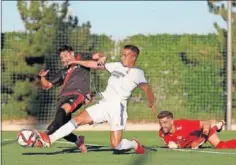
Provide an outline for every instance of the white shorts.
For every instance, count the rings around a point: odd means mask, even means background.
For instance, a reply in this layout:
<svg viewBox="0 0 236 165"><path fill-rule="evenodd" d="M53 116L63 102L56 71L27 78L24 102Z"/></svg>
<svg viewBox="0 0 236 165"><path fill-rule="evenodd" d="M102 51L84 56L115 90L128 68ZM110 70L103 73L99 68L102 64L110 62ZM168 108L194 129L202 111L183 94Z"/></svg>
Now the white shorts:
<svg viewBox="0 0 236 165"><path fill-rule="evenodd" d="M99 102L99 103L87 108L86 110L90 116L93 120L94 124L97 124L102 123L107 121L111 129L111 131L121 130L125 129L126 123L128 117L126 109L128 109L127 108L126 104L122 104L121 102L117 101L109 101L103 100Z"/></svg>

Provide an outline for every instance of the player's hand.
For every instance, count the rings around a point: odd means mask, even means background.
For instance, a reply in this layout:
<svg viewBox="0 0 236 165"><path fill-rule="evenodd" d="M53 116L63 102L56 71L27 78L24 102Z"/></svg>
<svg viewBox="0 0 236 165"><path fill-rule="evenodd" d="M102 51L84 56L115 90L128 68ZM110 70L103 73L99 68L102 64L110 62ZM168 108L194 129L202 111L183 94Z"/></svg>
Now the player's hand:
<svg viewBox="0 0 236 165"><path fill-rule="evenodd" d="M155 117L156 115L156 107L153 103L152 105L147 106L152 109L152 112Z"/></svg>
<svg viewBox="0 0 236 165"><path fill-rule="evenodd" d="M92 57L93 60L98 60L103 57L104 57L104 53L98 52L96 53L94 53Z"/></svg>
<svg viewBox="0 0 236 165"><path fill-rule="evenodd" d="M103 66L105 63L106 59L105 55L104 57L100 57L97 62L98 66Z"/></svg>
<svg viewBox="0 0 236 165"><path fill-rule="evenodd" d="M178 149L178 146L175 142L171 141L168 143L168 148L173 149Z"/></svg>
<svg viewBox="0 0 236 165"><path fill-rule="evenodd" d="M49 70L46 70L42 69L39 73L38 75L41 77L44 77L48 74Z"/></svg>

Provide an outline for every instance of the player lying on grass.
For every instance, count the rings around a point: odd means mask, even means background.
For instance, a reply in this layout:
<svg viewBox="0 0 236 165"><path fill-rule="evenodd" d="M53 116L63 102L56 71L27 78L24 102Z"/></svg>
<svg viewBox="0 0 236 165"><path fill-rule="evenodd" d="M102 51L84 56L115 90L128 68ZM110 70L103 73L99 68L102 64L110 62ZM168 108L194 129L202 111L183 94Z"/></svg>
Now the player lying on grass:
<svg viewBox="0 0 236 165"><path fill-rule="evenodd" d="M53 133L59 128L66 123L71 120L72 114L76 111L88 100L89 88L89 82L90 74L89 70L90 66L82 66L78 64L73 64L69 65L68 62L76 59L79 60L92 60L105 61L104 55L101 53L90 54L88 53L81 53L75 56L74 52L72 47L67 45L62 45L59 49L59 53L61 61L64 66L64 68L60 70L48 80L44 77L48 74L48 70L41 70L39 74L41 80L42 88L45 89L49 89L56 85L60 85L61 87L60 93L58 97L57 104L56 108L57 110L54 121L49 125L45 132L49 135ZM80 148L82 152L86 152L86 147L84 144L84 136L77 136L72 133L64 137L64 139L70 142L74 143Z"/></svg>
<svg viewBox="0 0 236 165"><path fill-rule="evenodd" d="M103 98L99 103L89 107L84 111L79 114L59 129L54 133L48 136L47 134L38 132L39 131L35 130L39 140L42 142L43 146L48 147L52 145L55 141L69 134L74 130L79 127L86 124L95 124L102 123L107 121L110 126L111 131L110 134L110 142L113 149L118 150L124 150L133 149L139 154L144 154L144 149L138 141L134 139L133 140L123 139L122 138L123 131L125 127L128 115L126 110L127 108L127 102L132 92L136 87L140 87L145 93L147 97L149 103L148 107L152 108L153 113L155 114L154 98L153 93L146 80L144 74L143 70L139 69L135 67L136 61L139 54L139 50L136 46L130 45L126 45L123 49L121 60L121 62L107 63L100 67L101 69L105 69L111 74L108 80L108 83L105 91L101 93ZM89 63L85 61L72 61L71 64L78 63L76 64L84 65ZM89 61L90 65L97 67L98 66L97 62Z"/></svg>
<svg viewBox="0 0 236 165"><path fill-rule="evenodd" d="M211 126L210 121L193 120L189 120L185 119L175 120L173 119L173 115L171 112L167 111L163 111L159 113L157 117L159 121L160 126L159 135L164 141L164 142L168 147L173 149L182 148L188 148L197 149L203 145L204 143L208 141L214 148L219 149L229 149L236 148L236 139L231 140L227 141L221 141L216 133L216 132L220 132L225 123L222 121L218 122L217 124L212 127Z"/></svg>

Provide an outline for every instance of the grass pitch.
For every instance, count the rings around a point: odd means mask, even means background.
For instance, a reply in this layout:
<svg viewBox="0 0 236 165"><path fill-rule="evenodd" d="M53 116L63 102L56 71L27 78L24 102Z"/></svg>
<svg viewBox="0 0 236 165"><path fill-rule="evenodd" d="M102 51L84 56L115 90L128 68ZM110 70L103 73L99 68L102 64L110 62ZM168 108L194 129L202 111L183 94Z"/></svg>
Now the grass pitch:
<svg viewBox="0 0 236 165"><path fill-rule="evenodd" d="M66 143L63 139L56 143L50 148L45 148L41 149L35 148L23 148L18 145L15 139L16 137L16 132L2 132L2 165L207 165L211 164L218 165L236 165L236 150L214 150L209 144L205 144L203 149L195 150L172 150L164 148L162 140L157 136L157 132L152 131L144 132L138 132L130 131L124 133L124 138L138 138L142 144L147 147L145 155L136 155L132 150L126 153L114 154L112 149L109 146L109 132L76 132L77 134L86 135L86 144L88 144L88 153L86 154L81 153L73 144ZM236 139L236 131L225 132L219 133L222 140Z"/></svg>

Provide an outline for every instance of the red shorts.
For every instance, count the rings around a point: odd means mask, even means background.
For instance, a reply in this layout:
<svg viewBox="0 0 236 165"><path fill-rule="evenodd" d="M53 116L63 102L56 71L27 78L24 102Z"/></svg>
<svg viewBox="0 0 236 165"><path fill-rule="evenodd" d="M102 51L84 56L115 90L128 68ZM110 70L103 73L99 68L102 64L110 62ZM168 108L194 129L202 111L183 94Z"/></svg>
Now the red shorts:
<svg viewBox="0 0 236 165"><path fill-rule="evenodd" d="M195 142L197 142L202 140L206 140L208 139L204 139L202 136L201 138L202 131L196 131L196 132L188 136L187 138L179 140L177 143L182 147L180 148L190 148L194 145L191 145ZM211 129L207 138L208 138L216 132L216 129L215 128L211 128Z"/></svg>
<svg viewBox="0 0 236 165"><path fill-rule="evenodd" d="M198 136L200 137L196 136L189 136L188 138L179 140L177 143L179 144L180 148L191 148L193 143L194 142L200 139L202 137Z"/></svg>

